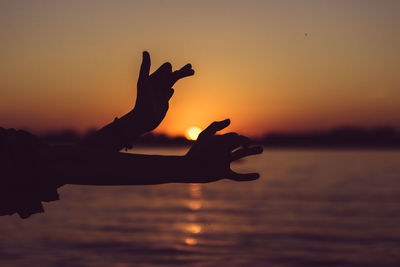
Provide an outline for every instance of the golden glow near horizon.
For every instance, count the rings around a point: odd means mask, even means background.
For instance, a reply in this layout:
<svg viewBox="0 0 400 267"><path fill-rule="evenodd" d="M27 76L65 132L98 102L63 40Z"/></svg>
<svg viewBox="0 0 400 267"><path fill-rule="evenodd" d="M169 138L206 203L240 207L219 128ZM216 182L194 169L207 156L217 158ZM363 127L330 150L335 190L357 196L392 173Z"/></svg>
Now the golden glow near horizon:
<svg viewBox="0 0 400 267"><path fill-rule="evenodd" d="M135 101L137 80L142 51L147 49L151 53L153 71L165 61L171 61L175 70L190 61L197 74L177 83L167 116L156 132L182 136L189 127L196 125L203 129L212 121L230 118L232 123L228 130L250 135L258 135L272 131L297 131L322 129L343 125L357 125L361 126L388 125L400 127L400 79L398 73L400 61L400 30L400 1L260 1L256 0L230 1L93 1L27 1L3 1L0 5L0 52L0 126L29 129L36 132L69 128L81 131L100 127L131 110Z"/></svg>
<svg viewBox="0 0 400 267"><path fill-rule="evenodd" d="M191 127L186 130L185 135L187 139L192 140L197 140L198 137L202 130L200 128L193 126L195 127Z"/></svg>

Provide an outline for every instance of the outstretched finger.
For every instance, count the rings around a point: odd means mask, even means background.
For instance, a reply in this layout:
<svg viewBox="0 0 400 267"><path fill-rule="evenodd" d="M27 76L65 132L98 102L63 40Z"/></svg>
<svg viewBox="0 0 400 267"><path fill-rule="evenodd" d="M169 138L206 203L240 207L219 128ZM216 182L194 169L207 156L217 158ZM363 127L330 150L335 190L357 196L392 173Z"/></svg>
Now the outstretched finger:
<svg viewBox="0 0 400 267"><path fill-rule="evenodd" d="M169 74L172 73L172 66L170 62L167 62L163 64L151 75L154 76L160 76L164 78L168 77Z"/></svg>
<svg viewBox="0 0 400 267"><path fill-rule="evenodd" d="M185 66L178 70L173 72L172 79L172 85L174 84L180 79L190 76L194 75L194 71L192 68L191 64L190 64L185 65Z"/></svg>
<svg viewBox="0 0 400 267"><path fill-rule="evenodd" d="M138 83L142 83L149 75L151 63L150 56L148 52L146 51L144 51L143 54L142 64L141 64L139 76Z"/></svg>
<svg viewBox="0 0 400 267"><path fill-rule="evenodd" d="M221 130L227 127L230 123L230 119L226 119L222 121L216 121L212 123L204 130L200 133L199 137L208 137L213 136L216 132Z"/></svg>
<svg viewBox="0 0 400 267"><path fill-rule="evenodd" d="M258 179L261 176L257 173L247 173L243 174L241 173L237 173L231 170L228 176L228 180L229 179L237 181L250 181Z"/></svg>
<svg viewBox="0 0 400 267"><path fill-rule="evenodd" d="M250 139L242 135L232 132L219 136L221 140L220 141L220 142L223 146L231 151L239 147L248 147L248 146L250 143Z"/></svg>
<svg viewBox="0 0 400 267"><path fill-rule="evenodd" d="M263 148L260 146L254 146L256 147L251 147L239 149L235 151L231 154L231 162L242 158L245 157L253 155L260 154L263 152Z"/></svg>

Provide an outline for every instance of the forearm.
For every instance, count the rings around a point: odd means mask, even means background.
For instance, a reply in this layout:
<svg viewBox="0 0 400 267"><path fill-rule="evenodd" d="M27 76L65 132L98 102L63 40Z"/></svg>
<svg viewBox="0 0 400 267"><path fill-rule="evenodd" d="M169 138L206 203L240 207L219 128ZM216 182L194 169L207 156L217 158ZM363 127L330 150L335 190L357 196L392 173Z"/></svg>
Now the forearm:
<svg viewBox="0 0 400 267"><path fill-rule="evenodd" d="M198 177L198 173L195 169L194 165L186 156L168 156L148 155L130 154L117 152L109 153L81 148L63 147L59 147L52 150L52 156L46 159L42 163L41 172L49 176L53 176L62 184L97 185L148 185L175 182L191 183L199 181Z"/></svg>
<svg viewBox="0 0 400 267"><path fill-rule="evenodd" d="M134 110L133 110L120 118L116 118L113 122L107 125L101 129L90 135L85 138L80 144L80 146L91 148L100 149L107 151L119 151L124 148L130 148L134 140L138 138L141 135L146 132L141 126L143 123L140 118L135 112Z"/></svg>

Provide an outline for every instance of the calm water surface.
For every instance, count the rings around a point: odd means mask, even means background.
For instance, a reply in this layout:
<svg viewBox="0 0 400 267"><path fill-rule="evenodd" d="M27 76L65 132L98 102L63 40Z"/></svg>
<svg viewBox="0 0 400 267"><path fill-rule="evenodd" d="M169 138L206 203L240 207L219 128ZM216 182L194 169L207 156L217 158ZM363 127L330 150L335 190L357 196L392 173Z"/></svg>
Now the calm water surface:
<svg viewBox="0 0 400 267"><path fill-rule="evenodd" d="M199 266L400 266L400 151L318 151L267 150L263 155L250 158L234 165L235 170L258 170L262 176L258 181L244 183L221 181L210 184L172 184L156 186L104 187L66 186L60 189L61 200L45 204L46 213L34 216L27 220L22 220L15 216L0 217L0 266L160 266L164 265ZM153 154L183 154L185 149L161 149L140 149L135 151ZM135 171L132 165L132 176Z"/></svg>

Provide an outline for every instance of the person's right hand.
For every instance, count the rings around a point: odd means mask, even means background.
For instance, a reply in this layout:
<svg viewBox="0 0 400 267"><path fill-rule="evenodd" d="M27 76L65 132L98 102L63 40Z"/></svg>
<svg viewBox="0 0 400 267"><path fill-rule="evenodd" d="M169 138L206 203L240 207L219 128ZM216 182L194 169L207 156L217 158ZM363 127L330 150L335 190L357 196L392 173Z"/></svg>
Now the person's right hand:
<svg viewBox="0 0 400 267"><path fill-rule="evenodd" d="M165 116L169 107L169 101L174 92L173 85L180 79L193 75L194 71L191 65L187 64L180 69L172 72L172 68L171 63L167 62L160 66L155 72L150 75L150 56L148 52L144 51L143 54L143 60L141 65L139 77L137 85L137 95L135 107L132 111L135 117L140 123L140 125L136 125L136 128L140 129L142 133L150 131L156 128L161 122Z"/></svg>
<svg viewBox="0 0 400 267"><path fill-rule="evenodd" d="M263 150L261 146L257 146L249 147L250 140L246 137L233 132L222 135L216 135L216 132L225 128L230 124L230 120L226 118L226 120L214 122L201 132L196 142L189 151L186 156L189 161L189 165L194 167L195 175L201 179L199 182L210 182L226 178L237 181L251 181L259 178L259 173L248 173L244 174L233 171L230 167L230 163L237 160L248 156L262 153Z"/></svg>

